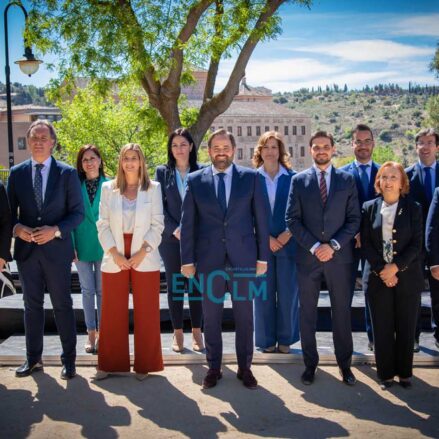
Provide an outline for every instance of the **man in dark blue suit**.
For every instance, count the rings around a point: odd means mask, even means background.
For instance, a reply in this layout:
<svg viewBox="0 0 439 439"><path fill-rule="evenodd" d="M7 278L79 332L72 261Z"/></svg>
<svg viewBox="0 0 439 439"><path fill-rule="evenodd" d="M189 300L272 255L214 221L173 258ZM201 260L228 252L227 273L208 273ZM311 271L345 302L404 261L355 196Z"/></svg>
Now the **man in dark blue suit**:
<svg viewBox="0 0 439 439"><path fill-rule="evenodd" d="M312 384L319 359L315 336L319 293L322 279L326 280L331 300L333 336L336 357L344 383L354 385L356 381L350 368L353 349L350 308L351 296L351 278L353 259L352 239L358 232L360 225L360 214L356 184L352 175L334 168L330 162L335 150L333 136L325 131L319 131L310 138L310 150L314 163L312 167L295 175L292 179L286 214L286 223L299 245L296 254L300 308L300 327L302 350L306 368L301 378L304 384Z"/></svg>
<svg viewBox="0 0 439 439"><path fill-rule="evenodd" d="M439 186L439 169L436 157L439 147L439 134L432 128L426 128L419 131L415 137L416 149L419 158L418 162L407 168L406 171L410 184L410 189L409 196L420 204L423 212L424 231L430 205L432 200L434 189ZM431 318L436 343L439 342L439 281L429 272L428 278L430 290L432 315ZM419 340L421 329L421 297L419 300L419 309L418 322L415 335L415 340L414 351L419 352ZM427 258L425 248L423 257Z"/></svg>
<svg viewBox="0 0 439 439"><path fill-rule="evenodd" d="M50 295L63 350L61 357L62 365L61 379L70 379L75 376L76 340L76 328L70 293L71 265L73 254L71 231L82 222L84 211L79 180L76 172L73 168L55 160L51 155L56 142L56 132L49 122L37 120L30 127L27 133L27 139L32 158L12 168L8 183L8 193L11 209L15 240L14 257L17 263L23 294L27 361L16 370L16 377L24 377L43 368L42 360L44 327L44 293L47 288Z"/></svg>
<svg viewBox="0 0 439 439"><path fill-rule="evenodd" d="M375 178L380 165L372 161L372 155L374 147L374 139L372 131L367 125L362 124L358 124L354 129L352 133L352 149L355 156L355 160L340 169L353 175L355 179L357 188L360 211L363 203L376 197L374 186ZM354 261L352 274L351 293L351 304L354 293L358 267L361 259L361 269L364 270L365 260L361 256L361 244L360 235L358 232L352 244L354 247ZM369 309L367 293L367 280L363 277L362 281L363 289L365 296L365 316L366 330L369 342L368 344L369 350L373 350L373 340L372 327Z"/></svg>
<svg viewBox="0 0 439 439"><path fill-rule="evenodd" d="M204 388L214 387L222 376L221 370L222 352L222 315L225 291L231 292L236 332L235 342L238 364L237 376L245 386L252 389L257 387L257 382L250 369L253 355L253 296L260 291L255 288L259 283L255 281L255 276L263 275L266 271L269 252L268 214L264 200L262 182L255 171L232 164L236 147L233 135L225 130L219 130L211 134L208 143L208 152L213 165L189 175L187 191L183 202L181 226L181 246L182 274L190 279L196 274L203 296L204 331L209 369L203 383Z"/></svg>

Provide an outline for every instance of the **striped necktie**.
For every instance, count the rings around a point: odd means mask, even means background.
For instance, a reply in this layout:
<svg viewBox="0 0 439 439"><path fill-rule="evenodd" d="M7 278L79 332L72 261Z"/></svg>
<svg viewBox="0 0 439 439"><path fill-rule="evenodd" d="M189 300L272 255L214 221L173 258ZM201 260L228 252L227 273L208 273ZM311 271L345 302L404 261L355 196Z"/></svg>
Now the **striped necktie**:
<svg viewBox="0 0 439 439"><path fill-rule="evenodd" d="M326 173L325 171L321 171L320 176L320 185L319 183L320 188L320 192L322 201L324 206L325 206L327 199L327 187L325 177Z"/></svg>

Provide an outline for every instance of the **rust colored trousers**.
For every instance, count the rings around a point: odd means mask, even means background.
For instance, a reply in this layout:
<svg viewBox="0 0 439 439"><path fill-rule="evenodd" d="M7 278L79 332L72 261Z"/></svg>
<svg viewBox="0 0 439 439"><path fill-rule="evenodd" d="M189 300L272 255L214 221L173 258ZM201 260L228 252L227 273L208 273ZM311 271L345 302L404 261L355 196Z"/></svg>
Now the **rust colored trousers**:
<svg viewBox="0 0 439 439"><path fill-rule="evenodd" d="M98 369L107 372L130 372L129 341L129 299L130 283L133 295L134 319L134 371L141 374L163 370L163 364L160 334L160 307L159 303L160 285L160 271L142 272L132 269L114 273L108 273L102 272L102 313L99 337L98 364ZM132 235L124 234L125 257L129 258L130 254Z"/></svg>

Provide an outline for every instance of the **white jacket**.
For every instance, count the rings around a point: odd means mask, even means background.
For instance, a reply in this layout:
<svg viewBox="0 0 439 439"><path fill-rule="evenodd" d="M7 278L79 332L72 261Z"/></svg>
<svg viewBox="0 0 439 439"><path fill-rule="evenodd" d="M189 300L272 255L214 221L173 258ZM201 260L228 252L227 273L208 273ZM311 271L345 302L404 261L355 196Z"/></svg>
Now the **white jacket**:
<svg viewBox="0 0 439 439"><path fill-rule="evenodd" d="M152 247L152 251L147 254L136 270L142 272L155 271L160 270L160 258L158 250L164 225L162 198L160 183L151 180L148 191L138 191L136 204L135 223L131 247L131 256L139 250L145 241ZM98 237L104 252L101 268L102 272L113 273L122 271L108 251L115 246L120 254L124 254L122 196L119 189L113 187L114 181L103 182L99 210L99 219L97 223Z"/></svg>

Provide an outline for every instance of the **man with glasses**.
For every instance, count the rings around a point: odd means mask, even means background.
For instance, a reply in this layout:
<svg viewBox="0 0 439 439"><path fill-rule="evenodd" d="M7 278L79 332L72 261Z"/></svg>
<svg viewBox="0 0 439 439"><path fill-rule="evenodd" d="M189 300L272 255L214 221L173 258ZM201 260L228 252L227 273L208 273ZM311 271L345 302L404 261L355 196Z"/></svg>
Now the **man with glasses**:
<svg viewBox="0 0 439 439"><path fill-rule="evenodd" d="M310 150L314 163L312 167L296 175L292 179L286 214L287 226L299 244L296 255L300 304L300 327L302 350L306 369L300 378L304 384L309 385L313 383L319 359L315 337L318 301L322 279L326 281L331 301L333 334L335 353L343 382L349 385L354 385L356 380L350 368L353 349L350 306L351 298L351 277L353 260L353 250L352 241L360 227L360 214L356 184L352 175L333 167L330 160L335 152L333 136L325 131L318 131L310 139Z"/></svg>
<svg viewBox="0 0 439 439"><path fill-rule="evenodd" d="M406 169L410 182L410 191L409 195L416 201L421 204L423 212L424 231L430 205L433 197L434 189L439 186L439 170L436 159L436 155L439 147L439 134L432 128L425 128L418 132L415 138L418 162ZM432 323L434 330L435 345L439 350L439 281L434 278L429 270L428 277L429 281L431 301ZM419 353L419 338L421 330L421 297L419 303L419 307L418 324L416 330L414 351ZM424 257L426 257L426 252L424 249ZM427 259L424 263L428 264Z"/></svg>
<svg viewBox="0 0 439 439"><path fill-rule="evenodd" d="M352 149L356 159L340 169L351 174L354 176L358 193L359 206L361 211L363 203L376 197L374 186L375 178L380 165L372 161L372 157L374 146L374 137L371 129L366 124L358 124L354 129L352 133ZM354 260L351 283L351 304L354 293L357 273L360 261L361 261L361 270L364 271L364 260L361 256L361 242L360 235L358 232L353 241L354 253ZM373 350L373 340L372 327L369 309L367 293L367 279L362 275L362 284L365 297L365 318L366 330L368 338L368 346L369 350Z"/></svg>

